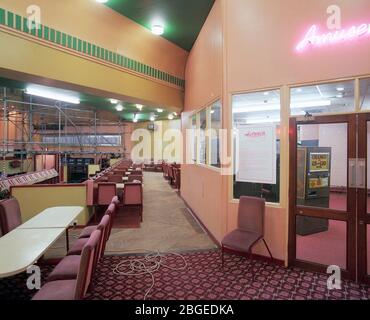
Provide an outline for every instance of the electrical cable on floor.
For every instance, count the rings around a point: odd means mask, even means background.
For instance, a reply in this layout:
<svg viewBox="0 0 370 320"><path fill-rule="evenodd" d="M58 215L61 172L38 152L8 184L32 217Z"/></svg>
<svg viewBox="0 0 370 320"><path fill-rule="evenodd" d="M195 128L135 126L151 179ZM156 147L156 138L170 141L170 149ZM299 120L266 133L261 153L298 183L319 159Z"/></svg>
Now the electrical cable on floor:
<svg viewBox="0 0 370 320"><path fill-rule="evenodd" d="M140 258L136 258L128 260L123 261L117 264L113 270L113 273L117 275L129 276L133 276L150 275L152 279L152 283L150 287L146 292L144 296L145 301L148 295L155 285L155 280L154 273L158 271L162 267L167 268L174 271L180 271L185 270L188 266L187 262L184 256L178 253L172 252L163 253L163 252L158 251L156 252L151 252ZM183 266L176 268L171 267L165 263L171 255L181 258L183 262ZM147 252L150 250L142 250Z"/></svg>

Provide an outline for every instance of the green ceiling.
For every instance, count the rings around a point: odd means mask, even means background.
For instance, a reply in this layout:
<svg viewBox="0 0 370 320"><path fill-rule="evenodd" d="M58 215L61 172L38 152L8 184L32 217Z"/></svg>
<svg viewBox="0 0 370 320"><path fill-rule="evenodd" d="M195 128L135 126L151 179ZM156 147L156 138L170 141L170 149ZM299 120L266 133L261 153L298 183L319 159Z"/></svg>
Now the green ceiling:
<svg viewBox="0 0 370 320"><path fill-rule="evenodd" d="M164 21L165 25L165 32L163 37L184 49L190 51L193 46L206 19L213 5L215 0L108 0L107 6L147 28L151 30L151 25L153 18L158 17Z"/></svg>
<svg viewBox="0 0 370 320"><path fill-rule="evenodd" d="M136 114L139 122L146 121L150 121L151 114L155 114L156 120L164 120L168 119L168 114L173 113L164 109L163 113L158 113L156 107L150 106L143 106L142 112L138 110L135 104L128 103L123 101L119 101L124 107L123 111L119 112L115 110L115 105L111 104L110 99L73 91L69 91L72 95L77 97L81 100L80 106L84 107L88 107L90 109L103 110L110 111L114 114L121 118L122 120L131 122ZM0 76L0 98L3 93L3 87L10 89L26 89L31 83L24 82L2 78ZM43 101L38 103L44 103L53 104L53 100L48 99L48 101ZM54 88L50 87L51 90L61 90ZM71 105L75 107L77 106ZM1 105L1 99L0 102Z"/></svg>

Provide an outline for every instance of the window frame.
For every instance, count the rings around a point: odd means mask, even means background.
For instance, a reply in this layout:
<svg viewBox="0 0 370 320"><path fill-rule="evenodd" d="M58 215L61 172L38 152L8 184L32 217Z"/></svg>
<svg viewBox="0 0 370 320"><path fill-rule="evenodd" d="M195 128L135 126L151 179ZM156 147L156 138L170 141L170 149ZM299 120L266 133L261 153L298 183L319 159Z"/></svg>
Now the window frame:
<svg viewBox="0 0 370 320"><path fill-rule="evenodd" d="M266 205L269 207L281 208L286 205L285 196L287 192L282 193L283 187L286 183L282 168L283 161L287 161L285 154L283 155L283 151L285 152L286 146L290 143L285 138L286 132L283 132L283 125L286 129L284 131L287 131L289 120L288 118L287 122L284 116L286 114L287 106L285 103L286 101L286 94L287 86L276 86L272 87L243 91L231 92L229 98L231 108L229 112L230 116L230 130L233 132L230 136L231 153L232 165L232 170L233 174L229 176L229 198L231 203L239 203L240 199L234 197L234 173L235 169L234 165L235 161L235 153L236 151L234 147L234 133L233 101L233 97L237 95L257 93L269 91L279 91L280 99L280 155L280 159L279 190L279 202L266 202ZM284 201L281 200L284 195ZM290 100L288 105L290 108ZM284 134L284 140L282 139Z"/></svg>

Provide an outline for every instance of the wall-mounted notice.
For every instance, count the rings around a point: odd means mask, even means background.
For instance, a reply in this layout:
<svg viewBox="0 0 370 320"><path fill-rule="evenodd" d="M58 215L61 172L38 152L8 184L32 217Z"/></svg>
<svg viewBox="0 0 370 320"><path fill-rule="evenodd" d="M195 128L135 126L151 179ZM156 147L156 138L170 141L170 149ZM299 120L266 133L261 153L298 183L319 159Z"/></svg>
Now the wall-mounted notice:
<svg viewBox="0 0 370 320"><path fill-rule="evenodd" d="M240 182L246 182L270 184L276 184L276 124L263 124L261 125L239 125L236 141L236 180Z"/></svg>

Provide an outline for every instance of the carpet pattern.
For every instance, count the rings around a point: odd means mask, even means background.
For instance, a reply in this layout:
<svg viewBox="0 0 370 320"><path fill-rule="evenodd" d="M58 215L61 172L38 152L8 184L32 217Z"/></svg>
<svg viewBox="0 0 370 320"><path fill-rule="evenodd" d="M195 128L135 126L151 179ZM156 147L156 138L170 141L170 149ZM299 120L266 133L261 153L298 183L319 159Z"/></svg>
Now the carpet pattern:
<svg viewBox="0 0 370 320"><path fill-rule="evenodd" d="M363 299L370 300L370 287L343 280L342 290L327 290L327 275L304 271L298 268L288 269L283 267L232 255L225 255L225 266L222 270L219 251L208 251L183 254L188 264L188 269L181 271L172 271L164 267L154 274L155 284L148 296L148 300L290 300ZM87 299L98 300L142 300L146 291L151 285L152 281L150 275L128 277L113 274L112 268L124 259L135 259L137 256L111 256L104 259L100 265L93 284L93 290L88 294ZM168 261L171 267L181 266L183 262L179 258L171 256Z"/></svg>
<svg viewBox="0 0 370 320"><path fill-rule="evenodd" d="M233 255L225 255L225 265L222 270L219 251L212 250L184 254L187 264L187 268L179 271L172 271L165 267L161 267L154 275L154 288L150 291L147 300L328 300L342 300L346 299L359 300L370 300L370 286L361 285L348 281L343 281L341 290L328 290L326 284L328 275L310 272L295 268L290 269L260 261L248 259ZM86 300L142 300L145 293L152 284L151 275L133 276L123 276L114 274L113 269L120 262L138 258L132 254L131 256L105 256L99 264L93 281L92 288L86 296ZM0 300L29 300L35 292L27 289L25 283L25 274L13 278L0 280ZM175 268L183 265L183 261L175 256L169 256L167 264ZM44 278L50 272L50 268L42 267Z"/></svg>

